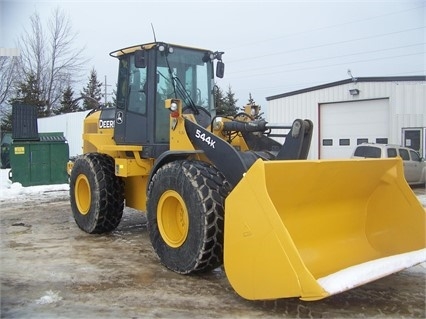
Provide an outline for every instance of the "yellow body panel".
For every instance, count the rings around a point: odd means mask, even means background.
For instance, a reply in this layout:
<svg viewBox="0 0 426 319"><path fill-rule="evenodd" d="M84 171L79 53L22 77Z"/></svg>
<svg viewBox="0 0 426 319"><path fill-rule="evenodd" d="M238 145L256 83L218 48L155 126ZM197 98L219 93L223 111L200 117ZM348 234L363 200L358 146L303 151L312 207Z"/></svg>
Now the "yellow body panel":
<svg viewBox="0 0 426 319"><path fill-rule="evenodd" d="M125 190L126 206L142 211L146 211L146 192L148 176L133 176L124 178L125 184Z"/></svg>
<svg viewBox="0 0 426 319"><path fill-rule="evenodd" d="M136 45L111 52L109 56L115 57L119 57L123 55L132 53L138 50L144 49L145 50L149 50L159 44L156 42L152 42L154 43L149 43ZM194 48L192 47L175 44L170 44L171 46L175 47L190 48ZM203 49L198 48L196 49L201 50ZM204 49L206 52L207 50Z"/></svg>
<svg viewBox="0 0 426 319"><path fill-rule="evenodd" d="M83 149L83 153L98 152L109 155L115 159L115 175L122 177L125 184L125 192L126 206L143 211L146 209L146 190L148 177L153 166L154 159L142 159L138 153L142 151L143 147L139 145L116 145L113 138L114 128L109 128L101 129L98 124L99 122L100 112L95 112L87 117L84 122L84 131L83 138L84 142ZM73 166L71 162L66 169L70 172ZM128 157L126 153L133 153L133 157Z"/></svg>
<svg viewBox="0 0 426 319"><path fill-rule="evenodd" d="M299 296L306 300L320 299L389 274L389 270L374 269L374 275L366 275L345 286L331 289L324 285L320 279L352 267L370 267L370 273L384 258L404 258L404 269L425 259L425 211L404 179L401 159L377 160L362 160L316 161L275 161L265 162L258 160L226 199L224 258L225 271L233 288L246 299L270 299ZM411 255L403 255L409 252L416 252L415 258ZM394 271L401 270L399 266Z"/></svg>
<svg viewBox="0 0 426 319"><path fill-rule="evenodd" d="M100 148L105 148L106 150L108 146L115 146L115 142L113 138L114 129L112 128L99 129L99 122L100 112L95 112L85 118L84 122L83 145L83 153L97 152L101 152ZM108 150L103 152L115 158L118 156L117 152L112 150Z"/></svg>
<svg viewBox="0 0 426 319"><path fill-rule="evenodd" d="M149 175L151 169L153 165L153 159L146 159L140 160L124 158L115 158L115 175L123 177L138 176L144 176Z"/></svg>
<svg viewBox="0 0 426 319"><path fill-rule="evenodd" d="M177 150L181 151L188 150L192 151L194 148L192 144L187 135L184 124L184 120L183 116L178 118L172 118L171 121L171 125L173 128L170 132L170 149L173 150Z"/></svg>

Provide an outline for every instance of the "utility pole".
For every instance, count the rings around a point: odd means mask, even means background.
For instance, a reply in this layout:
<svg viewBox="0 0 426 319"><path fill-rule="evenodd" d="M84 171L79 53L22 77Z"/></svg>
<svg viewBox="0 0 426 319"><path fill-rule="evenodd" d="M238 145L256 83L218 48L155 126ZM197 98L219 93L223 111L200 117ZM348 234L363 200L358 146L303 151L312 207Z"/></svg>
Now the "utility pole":
<svg viewBox="0 0 426 319"><path fill-rule="evenodd" d="M107 82L107 77L105 74L104 89L104 104L107 105L107 95L112 93L107 93L107 87L112 85L108 85Z"/></svg>

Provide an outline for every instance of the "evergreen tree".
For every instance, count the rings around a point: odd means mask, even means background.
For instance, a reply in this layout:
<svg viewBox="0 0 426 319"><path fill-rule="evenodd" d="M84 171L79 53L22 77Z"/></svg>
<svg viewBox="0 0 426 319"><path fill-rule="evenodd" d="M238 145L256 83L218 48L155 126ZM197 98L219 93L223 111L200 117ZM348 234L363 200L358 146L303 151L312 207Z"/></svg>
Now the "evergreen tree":
<svg viewBox="0 0 426 319"><path fill-rule="evenodd" d="M103 83L99 82L97 78L97 73L96 71L93 67L92 69L89 77L89 81L81 94L82 97L86 97L84 100L83 105L83 109L85 110L89 110L97 107L100 103L102 97L101 88L103 84Z"/></svg>
<svg viewBox="0 0 426 319"><path fill-rule="evenodd" d="M112 93L112 102L110 102L110 101L105 104L105 107L109 108L112 107L116 107L117 103L117 91L115 88Z"/></svg>
<svg viewBox="0 0 426 319"><path fill-rule="evenodd" d="M16 92L16 96L10 99L9 103L13 105L16 104L23 104L32 106L37 108L37 115L39 118L48 116L48 112L46 106L46 101L42 97L42 93L39 86L39 82L34 74L31 73L27 76L25 81L19 82L17 88Z"/></svg>
<svg viewBox="0 0 426 319"><path fill-rule="evenodd" d="M257 104L256 103L251 94L250 92L248 101L246 105L240 108L241 111L252 116L253 119L261 119L263 114L264 113L260 113L261 109L261 106Z"/></svg>
<svg viewBox="0 0 426 319"><path fill-rule="evenodd" d="M78 104L73 97L74 92L70 86L68 86L63 93L60 103L61 107L56 110L54 110L55 115L60 114L67 113L76 112L80 111L80 108Z"/></svg>
<svg viewBox="0 0 426 319"><path fill-rule="evenodd" d="M216 111L216 115L221 116L222 116L226 115L224 101L224 96L223 91L220 87L216 86L215 85L214 95L215 107Z"/></svg>
<svg viewBox="0 0 426 319"><path fill-rule="evenodd" d="M249 97L247 105L256 105L254 99L252 97L251 93L249 93Z"/></svg>
<svg viewBox="0 0 426 319"><path fill-rule="evenodd" d="M231 115L233 116L237 114L237 108L236 104L238 100L238 99L235 98L235 93L233 93L230 84L226 93L225 99L225 103L227 111L227 115Z"/></svg>
<svg viewBox="0 0 426 319"><path fill-rule="evenodd" d="M10 108L9 110L3 113L1 120L1 132L12 132L12 109Z"/></svg>
<svg viewBox="0 0 426 319"><path fill-rule="evenodd" d="M215 98L215 102L216 114L220 116L233 116L237 114L237 109L236 104L238 100L236 99L235 98L235 93L232 92L231 86L228 87L228 91L224 94L222 89L216 86L216 89L214 93Z"/></svg>

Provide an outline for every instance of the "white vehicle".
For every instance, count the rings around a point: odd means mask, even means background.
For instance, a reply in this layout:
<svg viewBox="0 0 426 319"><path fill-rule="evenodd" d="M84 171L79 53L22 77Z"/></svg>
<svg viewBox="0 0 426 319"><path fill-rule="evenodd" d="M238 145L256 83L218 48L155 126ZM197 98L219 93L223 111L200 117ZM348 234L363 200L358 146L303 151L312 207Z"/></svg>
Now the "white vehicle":
<svg viewBox="0 0 426 319"><path fill-rule="evenodd" d="M416 185L421 184L425 185L426 179L426 161L420 156L418 152L410 148L395 145L385 144L381 144L363 143L356 147L351 158L392 158L398 156L402 158L403 162L405 178L410 185Z"/></svg>

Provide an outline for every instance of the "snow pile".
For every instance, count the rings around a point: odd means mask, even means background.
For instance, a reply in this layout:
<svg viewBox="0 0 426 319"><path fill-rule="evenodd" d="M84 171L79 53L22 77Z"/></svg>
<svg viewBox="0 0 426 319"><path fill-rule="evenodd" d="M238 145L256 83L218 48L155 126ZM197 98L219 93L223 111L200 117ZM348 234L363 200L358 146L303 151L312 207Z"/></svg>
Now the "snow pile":
<svg viewBox="0 0 426 319"><path fill-rule="evenodd" d="M44 185L38 186L24 187L19 183L12 183L9 179L8 174L11 169L0 169L0 200L18 200L33 199L42 198L44 199L49 198L62 197L68 194L69 190L69 185L67 184Z"/></svg>

